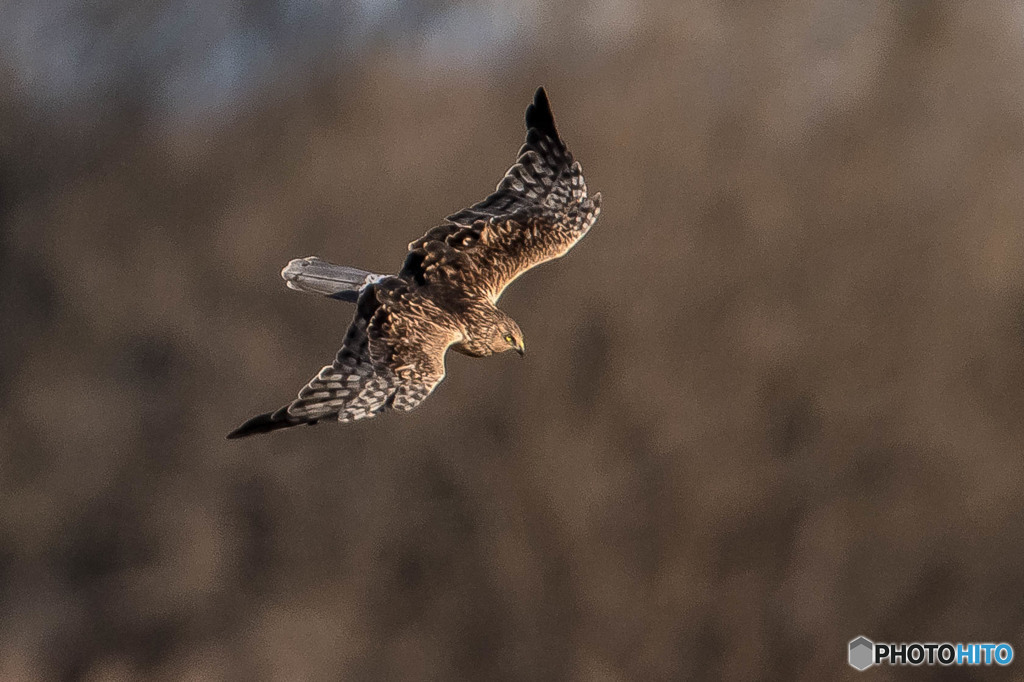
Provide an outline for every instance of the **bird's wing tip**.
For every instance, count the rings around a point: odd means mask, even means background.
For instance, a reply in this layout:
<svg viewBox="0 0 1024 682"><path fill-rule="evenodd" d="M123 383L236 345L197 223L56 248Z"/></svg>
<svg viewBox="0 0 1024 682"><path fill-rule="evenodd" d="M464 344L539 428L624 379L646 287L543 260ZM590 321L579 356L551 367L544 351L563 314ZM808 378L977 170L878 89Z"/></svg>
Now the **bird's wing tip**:
<svg viewBox="0 0 1024 682"><path fill-rule="evenodd" d="M237 439L253 435L272 431L294 425L294 422L287 419L275 418L276 413L270 412L253 417L231 432L225 437L228 439Z"/></svg>
<svg viewBox="0 0 1024 682"><path fill-rule="evenodd" d="M528 129L534 128L545 134L557 138L554 120L545 88L541 85L535 93L533 101L527 108L526 113L526 125Z"/></svg>

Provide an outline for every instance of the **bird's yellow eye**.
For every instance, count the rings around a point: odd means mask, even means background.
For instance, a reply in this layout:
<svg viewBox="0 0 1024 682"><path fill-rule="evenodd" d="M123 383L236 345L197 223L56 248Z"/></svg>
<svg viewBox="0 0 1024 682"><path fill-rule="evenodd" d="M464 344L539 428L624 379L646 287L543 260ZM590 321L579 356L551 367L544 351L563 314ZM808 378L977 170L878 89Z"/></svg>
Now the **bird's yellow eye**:
<svg viewBox="0 0 1024 682"><path fill-rule="evenodd" d="M504 339L507 343L511 345L515 345L515 340L513 336L509 334L504 335Z"/></svg>

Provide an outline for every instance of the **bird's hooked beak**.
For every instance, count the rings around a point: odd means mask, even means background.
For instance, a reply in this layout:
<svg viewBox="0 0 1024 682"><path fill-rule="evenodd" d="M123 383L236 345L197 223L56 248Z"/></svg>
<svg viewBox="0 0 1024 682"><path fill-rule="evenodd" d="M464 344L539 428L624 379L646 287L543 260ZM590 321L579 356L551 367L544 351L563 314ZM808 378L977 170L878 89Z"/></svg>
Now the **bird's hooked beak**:
<svg viewBox="0 0 1024 682"><path fill-rule="evenodd" d="M521 339L514 348L520 357L525 357L525 347L524 343Z"/></svg>

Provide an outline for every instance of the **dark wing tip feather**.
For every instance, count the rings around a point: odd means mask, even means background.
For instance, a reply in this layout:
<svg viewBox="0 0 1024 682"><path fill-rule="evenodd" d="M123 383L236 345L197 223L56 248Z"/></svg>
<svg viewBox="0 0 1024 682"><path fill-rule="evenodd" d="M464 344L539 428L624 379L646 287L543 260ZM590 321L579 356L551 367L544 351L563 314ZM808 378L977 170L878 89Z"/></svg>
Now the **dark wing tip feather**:
<svg viewBox="0 0 1024 682"><path fill-rule="evenodd" d="M286 413L283 417L280 410L276 412L270 412L255 416L227 435L227 439L236 439L258 434L270 432L279 429L294 426L299 422L288 419Z"/></svg>
<svg viewBox="0 0 1024 682"><path fill-rule="evenodd" d="M553 116L545 89L541 86L536 92L534 98L533 103L527 107L525 119L527 129L535 128L539 131L552 137L557 140L558 136L555 125Z"/></svg>

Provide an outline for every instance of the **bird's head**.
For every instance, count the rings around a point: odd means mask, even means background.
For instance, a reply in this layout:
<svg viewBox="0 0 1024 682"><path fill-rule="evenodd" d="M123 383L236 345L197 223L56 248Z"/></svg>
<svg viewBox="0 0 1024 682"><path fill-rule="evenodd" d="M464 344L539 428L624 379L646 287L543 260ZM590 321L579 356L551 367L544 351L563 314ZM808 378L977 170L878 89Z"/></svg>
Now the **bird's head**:
<svg viewBox="0 0 1024 682"><path fill-rule="evenodd" d="M519 326L509 315L498 309L492 307L483 314L481 319L468 330L468 337L456 349L469 355L479 357L488 356L508 351L515 351L522 357L525 353L523 334Z"/></svg>
<svg viewBox="0 0 1024 682"><path fill-rule="evenodd" d="M499 353L510 350L515 350L522 358L525 354L525 348L523 334L517 323L506 315L506 320L504 324L495 327L496 334L491 340L491 347L494 353Z"/></svg>

